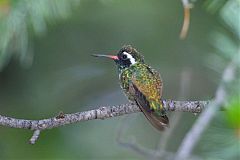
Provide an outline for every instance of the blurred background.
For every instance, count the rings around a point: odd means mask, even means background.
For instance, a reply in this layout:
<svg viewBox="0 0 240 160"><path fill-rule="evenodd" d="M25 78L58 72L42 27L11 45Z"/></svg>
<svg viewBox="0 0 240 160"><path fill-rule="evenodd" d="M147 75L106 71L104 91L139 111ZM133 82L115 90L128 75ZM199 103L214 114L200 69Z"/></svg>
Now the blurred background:
<svg viewBox="0 0 240 160"><path fill-rule="evenodd" d="M218 0L192 1L194 7L191 11L191 19L188 34L184 40L180 40L179 35L183 21L183 6L180 0L172 1L162 0L80 0L0 0L0 114L17 118L32 119L41 119L55 116L61 111L68 113L83 111L96 108L103 105L114 105L128 103L120 88L116 68L113 62L102 59L97 59L90 56L97 53L114 54L125 44L130 44L138 49L145 57L145 61L160 72L164 83L163 98L178 100L208 100L214 97L216 88L221 80L222 71L233 56L239 53L240 26L239 19L239 0ZM146 148L156 150L163 143L161 138L167 135L154 130L141 113L103 120L95 120L44 131L35 145L30 145L26 143L33 133L27 130L0 127L0 159L118 159L149 159L139 154L118 144L116 140L121 126L127 128L121 136L124 142L134 138L138 144ZM205 159L239 159L239 131L230 124L226 115L222 112L217 114L209 128L205 132L193 154ZM177 115L178 119L174 124L173 132L168 137L164 150L175 153L181 141L198 116L188 113L176 113L170 115L170 125ZM234 88L240 89L238 83Z"/></svg>

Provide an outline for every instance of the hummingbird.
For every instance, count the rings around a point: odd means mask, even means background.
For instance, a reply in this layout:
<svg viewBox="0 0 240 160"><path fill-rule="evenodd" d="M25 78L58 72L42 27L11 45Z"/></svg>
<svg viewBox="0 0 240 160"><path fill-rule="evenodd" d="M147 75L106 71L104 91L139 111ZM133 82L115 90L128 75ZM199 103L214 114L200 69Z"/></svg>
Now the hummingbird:
<svg viewBox="0 0 240 160"><path fill-rule="evenodd" d="M143 55L141 54L134 48L130 45L125 45L118 51L117 55L110 55L96 54L92 56L99 57L105 57L113 60L117 66L119 77L121 87L129 101L136 104L140 109L152 125L157 129L161 131L168 127L169 121L162 103L161 96L162 98L163 83L161 78L160 73L155 70L147 64L145 63Z"/></svg>

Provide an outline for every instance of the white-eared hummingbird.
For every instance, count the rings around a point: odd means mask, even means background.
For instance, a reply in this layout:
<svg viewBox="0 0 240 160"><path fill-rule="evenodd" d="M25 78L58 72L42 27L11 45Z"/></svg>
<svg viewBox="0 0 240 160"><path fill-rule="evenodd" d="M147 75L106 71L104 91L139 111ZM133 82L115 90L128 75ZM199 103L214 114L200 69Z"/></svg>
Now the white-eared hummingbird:
<svg viewBox="0 0 240 160"><path fill-rule="evenodd" d="M164 130L168 125L169 121L164 108L162 104L161 96L162 96L163 83L159 73L144 62L144 58L136 49L129 45L124 45L120 50L117 55L105 55L97 54L92 56L101 57L105 57L114 60L117 66L119 73L119 78L121 86L128 99L132 102L136 103L149 121L153 126L159 130Z"/></svg>

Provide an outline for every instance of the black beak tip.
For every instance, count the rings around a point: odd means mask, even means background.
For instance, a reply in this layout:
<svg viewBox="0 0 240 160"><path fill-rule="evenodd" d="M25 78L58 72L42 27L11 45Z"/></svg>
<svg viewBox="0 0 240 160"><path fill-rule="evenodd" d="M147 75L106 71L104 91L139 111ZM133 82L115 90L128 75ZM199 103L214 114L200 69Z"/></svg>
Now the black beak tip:
<svg viewBox="0 0 240 160"><path fill-rule="evenodd" d="M96 54L92 54L91 56L96 57L100 57Z"/></svg>

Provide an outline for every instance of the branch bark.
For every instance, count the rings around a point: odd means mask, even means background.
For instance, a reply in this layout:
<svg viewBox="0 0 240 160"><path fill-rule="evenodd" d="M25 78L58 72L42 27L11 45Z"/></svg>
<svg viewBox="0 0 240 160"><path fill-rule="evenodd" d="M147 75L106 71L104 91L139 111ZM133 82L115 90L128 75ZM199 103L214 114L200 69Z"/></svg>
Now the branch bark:
<svg viewBox="0 0 240 160"><path fill-rule="evenodd" d="M15 128L29 129L34 131L34 133L29 142L32 144L34 144L38 138L40 134L40 131L47 129L49 129L59 127L68 124L76 123L78 122L97 119L102 119L114 117L133 113L140 112L140 110L138 106L134 104L125 104L114 106L107 106L101 107L97 109L69 114L60 113L60 114L54 117L46 119L39 120L35 120L19 119L0 115L0 125L8 127ZM163 104L164 108L168 111L179 111L184 112L199 113L206 107L209 102L210 101L181 101L163 100Z"/></svg>

